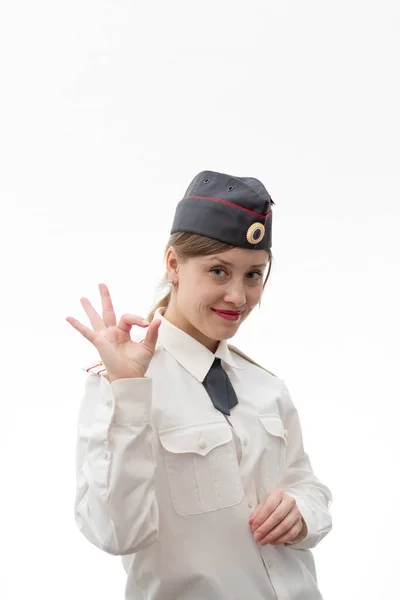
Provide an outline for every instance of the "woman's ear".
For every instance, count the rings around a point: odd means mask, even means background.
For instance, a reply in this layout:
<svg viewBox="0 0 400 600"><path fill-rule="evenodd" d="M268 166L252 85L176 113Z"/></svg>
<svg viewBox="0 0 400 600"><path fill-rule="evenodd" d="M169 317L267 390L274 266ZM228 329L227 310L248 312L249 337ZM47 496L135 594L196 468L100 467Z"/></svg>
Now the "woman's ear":
<svg viewBox="0 0 400 600"><path fill-rule="evenodd" d="M178 257L174 247L172 245L167 251L165 261L166 268L167 278L170 281L176 282L177 281L179 265Z"/></svg>

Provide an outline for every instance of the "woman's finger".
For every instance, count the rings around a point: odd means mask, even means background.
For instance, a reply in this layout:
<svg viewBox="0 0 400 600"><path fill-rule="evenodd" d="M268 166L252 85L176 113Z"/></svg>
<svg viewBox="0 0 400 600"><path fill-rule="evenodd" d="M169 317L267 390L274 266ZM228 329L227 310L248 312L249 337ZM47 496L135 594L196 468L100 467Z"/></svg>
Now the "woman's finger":
<svg viewBox="0 0 400 600"><path fill-rule="evenodd" d="M106 327L116 326L116 318L111 298L110 293L106 285L102 283L98 284L100 292L102 304L102 309L103 321Z"/></svg>
<svg viewBox="0 0 400 600"><path fill-rule="evenodd" d="M118 328L122 330L127 333L129 333L133 325L137 325L143 327L149 326L149 322L141 317L140 316L127 313L122 315L118 324Z"/></svg>
<svg viewBox="0 0 400 600"><path fill-rule="evenodd" d="M296 537L291 534L298 533L297 528L299 517L299 515L292 511L270 531L266 535L262 536L257 540L260 545L263 545L276 542L280 538L286 535L294 529L287 539L292 536L292 537ZM261 531L261 528L258 530Z"/></svg>
<svg viewBox="0 0 400 600"><path fill-rule="evenodd" d="M82 324L76 319L72 317L67 317L66 320L68 322L87 339L92 343L94 343L95 335L94 331L91 329Z"/></svg>
<svg viewBox="0 0 400 600"><path fill-rule="evenodd" d="M283 494L279 489L270 492L265 501L261 506L252 524L252 529L254 533L262 523L263 524L274 512L281 503Z"/></svg>
<svg viewBox="0 0 400 600"><path fill-rule="evenodd" d="M301 519L300 524L299 524L295 526L288 532L284 535L279 538L274 540L273 544L276 545L285 544L288 542L293 542L299 535L303 528L303 522ZM301 540L299 539L298 541L302 541L305 536L306 535L302 536Z"/></svg>
<svg viewBox="0 0 400 600"><path fill-rule="evenodd" d="M293 510L294 518L295 520L299 517L299 511L294 498L284 497L283 501L279 505L261 524L257 529L253 529L257 540L258 541L268 535L277 525L282 523Z"/></svg>
<svg viewBox="0 0 400 600"><path fill-rule="evenodd" d="M85 311L88 316L94 330L99 331L105 328L105 324L100 316L94 308L88 299L83 296L80 301Z"/></svg>
<svg viewBox="0 0 400 600"><path fill-rule="evenodd" d="M251 526L257 517L263 505L264 504L259 504L256 508L251 515L249 519L249 524L250 522Z"/></svg>
<svg viewBox="0 0 400 600"><path fill-rule="evenodd" d="M153 353L155 352L156 345L158 337L158 331L161 323L161 319L157 319L151 323L144 339L142 343L145 346Z"/></svg>

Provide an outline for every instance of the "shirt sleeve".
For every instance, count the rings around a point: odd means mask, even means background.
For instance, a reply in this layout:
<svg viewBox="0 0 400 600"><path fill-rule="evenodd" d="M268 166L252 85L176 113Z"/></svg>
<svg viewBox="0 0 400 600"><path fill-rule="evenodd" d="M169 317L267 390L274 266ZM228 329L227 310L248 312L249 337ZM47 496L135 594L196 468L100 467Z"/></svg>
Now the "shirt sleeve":
<svg viewBox="0 0 400 600"><path fill-rule="evenodd" d="M151 424L151 410L152 380L148 378L129 378L116 380L111 383L103 376L90 374L85 383L84 396L80 408L76 449L76 479L75 520L79 529L88 540L101 549L113 555L121 555L133 553L155 542L158 538L158 507L155 494L155 475L156 463L153 430Z"/></svg>
<svg viewBox="0 0 400 600"><path fill-rule="evenodd" d="M303 540L296 543L286 543L295 549L309 549L315 547L328 533L332 528L332 520L330 509L333 499L330 489L319 480L314 473L308 456L304 449L301 427L298 412L291 399L287 386L283 383L283 390L281 398L283 417L287 434L286 456L280 486L286 493L294 498L305 522L307 527L307 535Z"/></svg>

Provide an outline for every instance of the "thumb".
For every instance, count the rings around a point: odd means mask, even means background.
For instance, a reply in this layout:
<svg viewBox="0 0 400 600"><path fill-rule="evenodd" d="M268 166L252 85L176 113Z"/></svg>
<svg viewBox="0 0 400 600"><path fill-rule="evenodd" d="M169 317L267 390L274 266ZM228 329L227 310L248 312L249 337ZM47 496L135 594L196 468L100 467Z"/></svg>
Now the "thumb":
<svg viewBox="0 0 400 600"><path fill-rule="evenodd" d="M145 337L143 341L143 345L144 345L150 350L154 353L158 337L158 331L161 324L161 319L157 319L152 321L148 329Z"/></svg>

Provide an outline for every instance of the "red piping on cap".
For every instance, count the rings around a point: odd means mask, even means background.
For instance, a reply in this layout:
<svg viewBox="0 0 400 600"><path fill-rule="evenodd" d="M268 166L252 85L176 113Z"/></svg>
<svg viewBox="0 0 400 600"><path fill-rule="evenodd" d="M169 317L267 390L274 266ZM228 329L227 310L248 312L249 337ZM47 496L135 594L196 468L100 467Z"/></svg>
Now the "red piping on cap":
<svg viewBox="0 0 400 600"><path fill-rule="evenodd" d="M258 217L264 219L272 212L272 208L264 215L259 214L241 206L225 200L223 199L211 197L201 196L188 196L184 198L201 198L220 202L240 209Z"/></svg>

